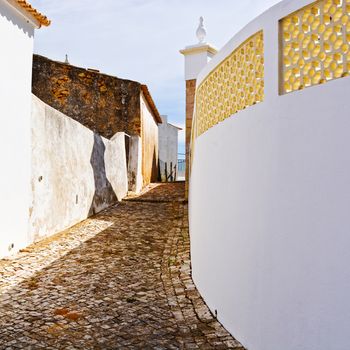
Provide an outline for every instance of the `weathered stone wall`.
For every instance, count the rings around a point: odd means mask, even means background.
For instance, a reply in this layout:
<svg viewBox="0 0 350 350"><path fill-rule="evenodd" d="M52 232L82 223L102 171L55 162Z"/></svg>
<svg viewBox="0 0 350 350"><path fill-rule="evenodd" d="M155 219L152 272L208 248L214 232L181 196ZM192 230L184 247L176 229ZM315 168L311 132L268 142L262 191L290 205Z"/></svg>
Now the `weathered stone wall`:
<svg viewBox="0 0 350 350"><path fill-rule="evenodd" d="M39 100L37 97L33 96L32 115L32 176L31 180L32 192L29 232L27 244L65 229L111 205L122 199L127 193L128 185L124 133L117 133L109 140L97 134Z"/></svg>
<svg viewBox="0 0 350 350"><path fill-rule="evenodd" d="M140 83L122 79L77 67L59 62L53 61L38 55L34 55L33 62L32 92L43 101L52 107L79 122L93 131L107 138L111 138L116 132L125 132L131 135L141 135L140 105Z"/></svg>

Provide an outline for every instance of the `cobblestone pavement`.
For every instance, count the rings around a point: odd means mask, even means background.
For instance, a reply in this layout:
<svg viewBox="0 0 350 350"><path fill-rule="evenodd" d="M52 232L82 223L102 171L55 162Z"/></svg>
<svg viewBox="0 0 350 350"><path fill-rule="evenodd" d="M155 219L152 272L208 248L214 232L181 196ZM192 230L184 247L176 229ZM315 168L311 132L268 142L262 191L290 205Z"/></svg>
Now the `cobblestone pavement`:
<svg viewBox="0 0 350 350"><path fill-rule="evenodd" d="M126 200L145 201L158 202L167 201L165 202L177 201L184 202L185 192L185 182L170 182L168 183L152 183L145 187L141 193L137 195L132 195L126 198Z"/></svg>
<svg viewBox="0 0 350 350"><path fill-rule="evenodd" d="M0 261L0 349L181 349L243 349L213 317L196 290L191 278L187 210L187 204L183 201L184 183L171 184L153 184L140 197L133 197L63 232L29 247L10 259Z"/></svg>

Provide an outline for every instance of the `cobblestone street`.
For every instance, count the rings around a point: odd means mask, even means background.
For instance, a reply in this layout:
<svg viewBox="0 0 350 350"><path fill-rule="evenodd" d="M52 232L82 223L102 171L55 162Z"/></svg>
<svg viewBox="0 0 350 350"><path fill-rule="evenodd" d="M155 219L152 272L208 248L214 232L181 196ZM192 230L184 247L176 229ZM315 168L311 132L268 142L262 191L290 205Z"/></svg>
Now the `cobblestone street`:
<svg viewBox="0 0 350 350"><path fill-rule="evenodd" d="M139 197L131 197L70 229L24 249L13 258L0 260L0 349L239 349L243 349L214 318L197 292L191 279L187 208L187 203L183 200L184 183L152 184Z"/></svg>

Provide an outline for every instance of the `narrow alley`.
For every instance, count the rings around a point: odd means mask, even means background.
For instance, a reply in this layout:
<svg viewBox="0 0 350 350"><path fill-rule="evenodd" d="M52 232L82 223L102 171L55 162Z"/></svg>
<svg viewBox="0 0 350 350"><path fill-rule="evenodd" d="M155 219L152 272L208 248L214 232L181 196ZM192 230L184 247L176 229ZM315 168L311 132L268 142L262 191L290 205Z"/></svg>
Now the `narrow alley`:
<svg viewBox="0 0 350 350"><path fill-rule="evenodd" d="M243 349L215 319L202 300L191 279L187 207L184 197L184 183L152 184L139 196L132 197L65 231L24 249L12 258L0 260L0 349L196 349Z"/></svg>

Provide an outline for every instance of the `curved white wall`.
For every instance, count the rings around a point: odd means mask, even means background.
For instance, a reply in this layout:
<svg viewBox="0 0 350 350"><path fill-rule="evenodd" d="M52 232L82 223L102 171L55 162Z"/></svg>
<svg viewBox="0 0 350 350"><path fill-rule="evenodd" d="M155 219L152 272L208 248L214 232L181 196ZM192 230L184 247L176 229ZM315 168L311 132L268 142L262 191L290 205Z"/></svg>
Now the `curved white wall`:
<svg viewBox="0 0 350 350"><path fill-rule="evenodd" d="M195 149L191 173L189 200L193 279L212 311L217 310L219 319L234 336L250 350L349 350L348 331L350 327L350 184L350 77L342 78L285 95L278 96L278 20L305 5L311 1L285 1L275 6L251 23L233 38L213 59L201 73L197 81L197 87L208 73L243 41L259 30L264 30L265 60L265 100L234 115L210 129L195 140Z"/></svg>

